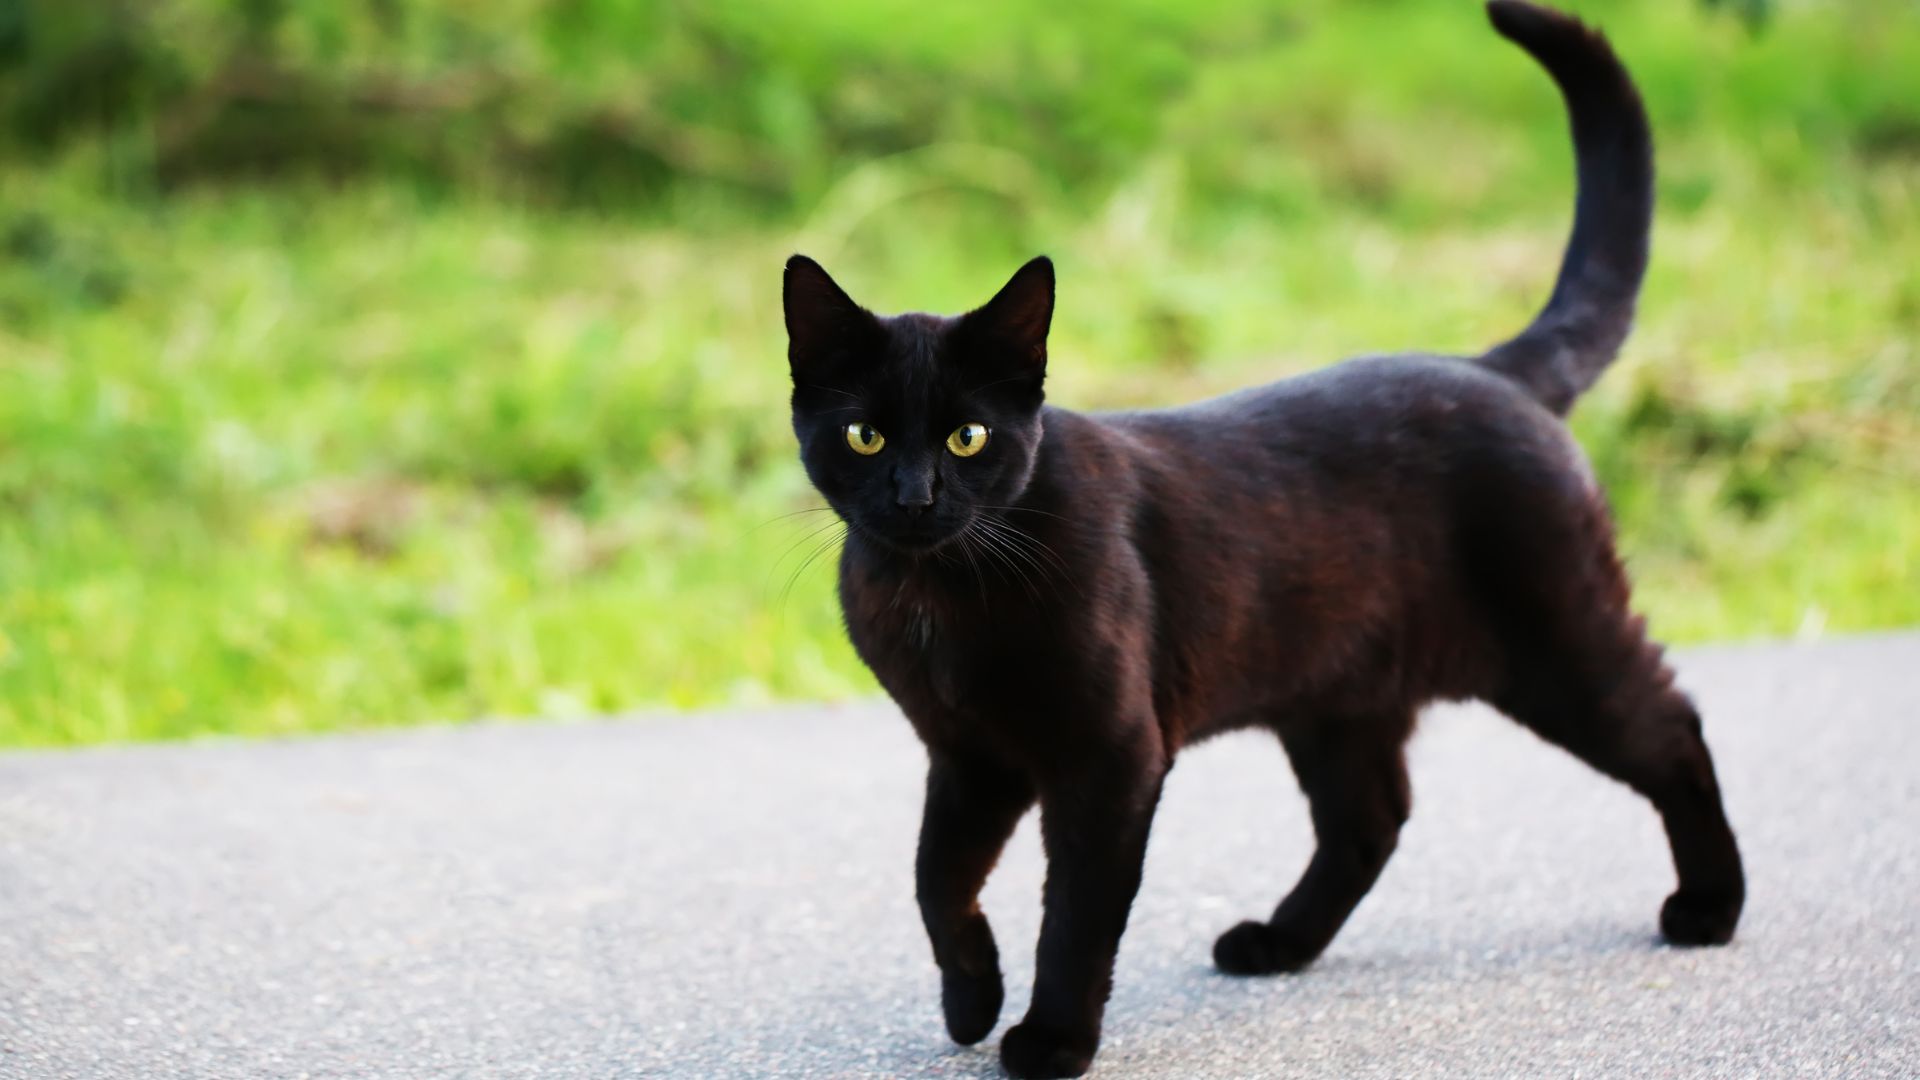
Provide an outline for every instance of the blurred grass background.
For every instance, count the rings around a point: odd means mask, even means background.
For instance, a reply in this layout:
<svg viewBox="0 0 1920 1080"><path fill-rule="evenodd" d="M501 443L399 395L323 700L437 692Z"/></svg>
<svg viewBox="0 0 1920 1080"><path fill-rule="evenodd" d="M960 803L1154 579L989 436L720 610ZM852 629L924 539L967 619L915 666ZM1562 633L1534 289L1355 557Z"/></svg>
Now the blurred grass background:
<svg viewBox="0 0 1920 1080"><path fill-rule="evenodd" d="M1519 328L1549 288L1571 210L1571 163L1561 104L1544 74L1488 30L1475 3L1373 0L910 4L894 0L339 0L0 0L0 744L53 744L828 697L873 692L842 638L825 555L799 573L819 518L791 448L777 285L784 255L805 249L875 309L959 310L983 300L1025 256L1049 251L1062 272L1052 400L1075 407L1173 403L1379 349L1478 349ZM1756 29L1749 4L1575 3L1607 29L1641 81L1660 140L1660 217L1643 319L1623 361L1578 412L1575 425L1612 493L1642 606L1669 640L1812 634L1920 623L1920 5L1899 0L1782 1Z"/></svg>

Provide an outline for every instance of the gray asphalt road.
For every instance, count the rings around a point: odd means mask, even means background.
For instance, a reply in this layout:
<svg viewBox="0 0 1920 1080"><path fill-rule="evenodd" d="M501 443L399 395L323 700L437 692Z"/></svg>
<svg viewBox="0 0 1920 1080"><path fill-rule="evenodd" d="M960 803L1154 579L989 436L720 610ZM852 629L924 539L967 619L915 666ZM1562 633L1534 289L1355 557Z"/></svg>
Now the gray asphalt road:
<svg viewBox="0 0 1920 1080"><path fill-rule="evenodd" d="M930 960L908 894L922 758L902 720L879 706L542 727L495 726L256 745L208 745L0 756L0 1075L11 1077L568 1076L996 1076L996 1041L961 1050L943 1039ZM1183 757L1170 783L1121 964L1098 1076L1920 1076L1920 635L1802 645L1707 649L1682 655L1683 681L1699 695L1752 878L1749 914L1732 948L1681 952L1656 944L1653 920L1671 876L1655 818L1638 800L1504 722L1472 709L1434 712L1414 744L1415 814L1394 864L1326 957L1305 975L1244 982L1212 974L1207 953L1218 930L1268 909L1309 854L1310 830L1280 752L1255 734L1220 739ZM1030 985L1041 861L1029 820L987 892L1009 967L1009 1024Z"/></svg>

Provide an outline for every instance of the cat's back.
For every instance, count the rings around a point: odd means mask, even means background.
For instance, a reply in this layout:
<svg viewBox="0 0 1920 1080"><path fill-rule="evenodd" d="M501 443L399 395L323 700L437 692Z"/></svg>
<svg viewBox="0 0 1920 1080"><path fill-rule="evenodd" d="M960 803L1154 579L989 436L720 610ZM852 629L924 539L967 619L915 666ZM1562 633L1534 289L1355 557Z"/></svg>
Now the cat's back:
<svg viewBox="0 0 1920 1080"><path fill-rule="evenodd" d="M1346 472L1376 468L1435 470L1490 454L1501 456L1523 454L1544 465L1561 465L1585 473L1585 465L1564 424L1511 381L1462 358L1423 354L1362 356L1310 372L1193 403L1160 409L1096 414L1098 421L1129 436L1150 453L1190 456L1255 468L1262 460Z"/></svg>

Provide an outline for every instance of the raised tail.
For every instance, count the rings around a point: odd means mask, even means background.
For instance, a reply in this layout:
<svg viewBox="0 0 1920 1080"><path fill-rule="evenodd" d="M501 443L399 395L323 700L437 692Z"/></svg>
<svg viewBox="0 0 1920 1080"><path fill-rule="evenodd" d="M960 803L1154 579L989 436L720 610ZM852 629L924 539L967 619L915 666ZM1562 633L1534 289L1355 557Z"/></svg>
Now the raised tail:
<svg viewBox="0 0 1920 1080"><path fill-rule="evenodd" d="M1477 362L1518 382L1554 413L1565 416L1579 394L1593 384L1615 356L1629 332L1648 257L1653 200L1652 138L1642 104L1630 77L1602 35L1572 17L1518 0L1489 0L1487 10L1494 28L1531 54L1557 82L1569 109L1577 166L1577 197L1574 223L1554 290L1542 311L1519 335L1485 353Z"/></svg>

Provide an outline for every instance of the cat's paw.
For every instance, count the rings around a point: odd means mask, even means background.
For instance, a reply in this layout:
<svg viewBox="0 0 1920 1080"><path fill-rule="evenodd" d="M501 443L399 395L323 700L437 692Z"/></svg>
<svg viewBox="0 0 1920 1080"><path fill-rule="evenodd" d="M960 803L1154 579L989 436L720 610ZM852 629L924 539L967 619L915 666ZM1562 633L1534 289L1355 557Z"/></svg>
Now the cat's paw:
<svg viewBox="0 0 1920 1080"><path fill-rule="evenodd" d="M984 975L975 975L956 970L942 971L942 1005L948 1031L953 1040L962 1045L972 1045L984 1039L992 1030L997 1021L1004 997L1003 983L1000 972L996 968Z"/></svg>
<svg viewBox="0 0 1920 1080"><path fill-rule="evenodd" d="M1702 892L1689 892L1682 890L1669 896L1663 906L1660 918L1661 931L1667 941L1678 946L1726 945L1732 938L1740 915L1743 897L1737 894L1732 895Z"/></svg>
<svg viewBox="0 0 1920 1080"><path fill-rule="evenodd" d="M1309 965L1319 952L1297 941L1282 927L1246 920L1220 936L1214 945L1213 957L1218 970L1229 975L1249 976L1296 972Z"/></svg>
<svg viewBox="0 0 1920 1080"><path fill-rule="evenodd" d="M996 946L990 925L984 915L976 911L960 924L939 955L942 978L942 1003L945 1020L951 1037L960 1045L973 1045L986 1037L996 1024L1003 1001L1004 991Z"/></svg>
<svg viewBox="0 0 1920 1080"><path fill-rule="evenodd" d="M1090 1067L1098 1042L1098 1035L1088 1036L1024 1020L1008 1031L1001 1045L1002 1063L1010 1075L1021 1080L1080 1077Z"/></svg>

